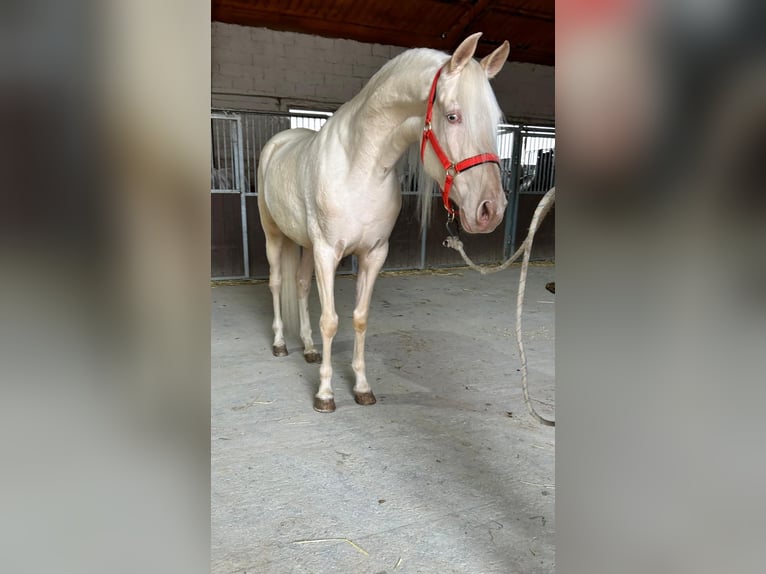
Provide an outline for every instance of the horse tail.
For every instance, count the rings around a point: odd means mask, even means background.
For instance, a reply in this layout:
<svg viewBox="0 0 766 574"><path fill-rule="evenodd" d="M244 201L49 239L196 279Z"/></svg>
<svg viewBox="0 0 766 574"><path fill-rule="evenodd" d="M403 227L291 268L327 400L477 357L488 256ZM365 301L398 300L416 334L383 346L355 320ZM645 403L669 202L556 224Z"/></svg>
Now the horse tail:
<svg viewBox="0 0 766 574"><path fill-rule="evenodd" d="M286 331L295 334L300 333L298 302L297 276L300 258L300 247L294 242L285 236L280 256L281 277L280 300L281 313L284 327Z"/></svg>

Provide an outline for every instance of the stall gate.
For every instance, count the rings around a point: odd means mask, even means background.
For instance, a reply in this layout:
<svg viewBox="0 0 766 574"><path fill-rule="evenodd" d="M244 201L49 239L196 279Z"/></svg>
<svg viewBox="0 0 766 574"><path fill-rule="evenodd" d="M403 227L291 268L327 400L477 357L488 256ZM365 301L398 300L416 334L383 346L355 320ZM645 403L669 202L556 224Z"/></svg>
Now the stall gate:
<svg viewBox="0 0 766 574"><path fill-rule="evenodd" d="M214 110L211 116L211 272L213 279L268 278L268 265L265 254L265 241L257 208L257 166L261 148L276 133L292 127L319 129L327 118L327 114L269 114ZM498 128L498 152L501 159L501 177L509 202L504 225L487 235L462 235L466 250L476 263L496 263L508 256L523 240L537 201L553 185L555 176L555 129L502 123ZM421 233L417 217L417 192L409 183L418 180L410 174L402 174L402 209L390 239L389 255L383 270L422 269L454 266L464 264L458 253L441 245L446 233L446 216L438 189L432 191L432 220L429 227ZM537 233L533 253L533 259L554 259L553 209ZM347 257L339 264L338 273L354 273L356 269L355 257Z"/></svg>

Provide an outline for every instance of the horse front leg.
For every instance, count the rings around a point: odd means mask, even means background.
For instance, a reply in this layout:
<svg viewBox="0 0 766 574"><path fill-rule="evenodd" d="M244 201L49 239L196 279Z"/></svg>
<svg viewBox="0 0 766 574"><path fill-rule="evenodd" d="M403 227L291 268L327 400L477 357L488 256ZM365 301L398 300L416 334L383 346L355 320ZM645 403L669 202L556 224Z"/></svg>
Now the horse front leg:
<svg viewBox="0 0 766 574"><path fill-rule="evenodd" d="M353 324L355 332L355 340L352 366L356 376L354 391L355 401L361 405L371 405L376 403L376 399L367 380L365 358L365 342L370 303L374 285L380 270L386 258L388 250L388 242L377 246L372 250L359 256L359 271L357 281L357 289L356 306L353 313Z"/></svg>
<svg viewBox="0 0 766 574"><path fill-rule="evenodd" d="M321 356L314 346L312 335L308 305L308 298L310 293L312 276L314 268L314 256L312 248L303 248L303 252L298 273L298 294L300 325L300 335L304 345L304 357L307 363L315 363L321 361Z"/></svg>
<svg viewBox="0 0 766 574"><path fill-rule="evenodd" d="M321 246L314 244L314 258L318 289L321 306L320 329L323 343L322 362L320 368L320 385L314 399L314 409L318 412L332 412L336 409L331 382L332 374L331 358L332 354L331 348L333 339L338 330L338 318L334 304L334 278L337 265L340 259L335 250L328 246Z"/></svg>

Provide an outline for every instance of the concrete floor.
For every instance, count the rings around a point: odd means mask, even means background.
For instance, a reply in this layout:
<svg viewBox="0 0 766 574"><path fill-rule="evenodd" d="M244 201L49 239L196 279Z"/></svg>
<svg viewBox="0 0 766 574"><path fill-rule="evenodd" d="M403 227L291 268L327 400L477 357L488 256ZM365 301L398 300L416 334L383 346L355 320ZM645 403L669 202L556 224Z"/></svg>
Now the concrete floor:
<svg viewBox="0 0 766 574"><path fill-rule="evenodd" d="M350 365L353 346L352 312L355 283L350 276L336 280L336 305L341 324L333 348L336 413L322 414L312 411L312 398L318 384L318 365L304 363L298 337L288 337L289 357L276 358L271 355L271 298L266 284L215 286L212 292L212 572L216 573L424 573L428 574L547 573L554 571L554 429L533 422L522 399L513 321L519 268L485 276L463 268L440 274L383 275L375 285L367 338L367 373L379 403L365 407L355 404L351 391L355 379ZM554 415L554 296L544 289L545 282L554 280L554 266L530 267L524 318L524 331L530 371L530 392L543 416ZM319 307L314 287L312 319L317 343Z"/></svg>

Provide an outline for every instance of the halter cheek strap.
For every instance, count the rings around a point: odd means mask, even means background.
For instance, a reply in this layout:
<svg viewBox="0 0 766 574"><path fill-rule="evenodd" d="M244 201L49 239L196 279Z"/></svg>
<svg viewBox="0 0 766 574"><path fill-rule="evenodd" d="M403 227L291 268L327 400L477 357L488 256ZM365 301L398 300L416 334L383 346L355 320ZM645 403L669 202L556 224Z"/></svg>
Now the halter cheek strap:
<svg viewBox="0 0 766 574"><path fill-rule="evenodd" d="M501 159L495 154L485 153L479 154L455 163L450 161L443 149L440 145L431 125L437 84L443 69L439 68L431 85L425 119L420 154L422 162L424 159L426 144L430 143L446 173L444 186L442 190L442 198L444 206L452 220L456 214L449 201L449 194L455 177L460 173L478 165L486 163L496 163L499 167Z"/></svg>

